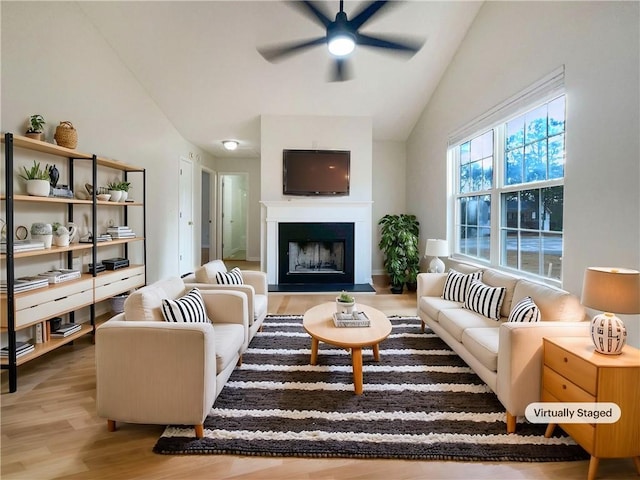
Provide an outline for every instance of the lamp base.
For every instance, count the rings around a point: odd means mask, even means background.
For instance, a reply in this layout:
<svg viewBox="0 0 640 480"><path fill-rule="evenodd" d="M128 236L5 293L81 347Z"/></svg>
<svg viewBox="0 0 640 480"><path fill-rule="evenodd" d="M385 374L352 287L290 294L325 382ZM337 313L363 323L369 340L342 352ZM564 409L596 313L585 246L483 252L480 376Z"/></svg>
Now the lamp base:
<svg viewBox="0 0 640 480"><path fill-rule="evenodd" d="M434 257L431 261L429 267L429 272L434 273L443 273L445 268L445 265L443 261L438 257Z"/></svg>
<svg viewBox="0 0 640 480"><path fill-rule="evenodd" d="M621 319L611 313L604 313L595 316L591 323L591 337L597 352L602 354L611 355L620 355L626 342L627 334L626 327Z"/></svg>

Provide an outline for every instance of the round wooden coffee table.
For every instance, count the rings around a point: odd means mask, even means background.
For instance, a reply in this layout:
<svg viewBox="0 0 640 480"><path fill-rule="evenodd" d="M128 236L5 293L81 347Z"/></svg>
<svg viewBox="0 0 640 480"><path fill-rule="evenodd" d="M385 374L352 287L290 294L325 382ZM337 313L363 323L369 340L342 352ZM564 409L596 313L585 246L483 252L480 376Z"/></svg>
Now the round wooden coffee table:
<svg viewBox="0 0 640 480"><path fill-rule="evenodd" d="M311 365L315 365L317 361L319 341L351 350L354 387L355 393L359 395L363 393L363 381L362 348L372 346L374 359L379 362L379 343L390 334L392 326L385 314L372 307L360 304L355 305L358 311L363 311L370 319L370 327L335 327L333 320L333 314L336 310L336 302L327 302L316 306L306 311L303 317L303 326L312 339Z"/></svg>

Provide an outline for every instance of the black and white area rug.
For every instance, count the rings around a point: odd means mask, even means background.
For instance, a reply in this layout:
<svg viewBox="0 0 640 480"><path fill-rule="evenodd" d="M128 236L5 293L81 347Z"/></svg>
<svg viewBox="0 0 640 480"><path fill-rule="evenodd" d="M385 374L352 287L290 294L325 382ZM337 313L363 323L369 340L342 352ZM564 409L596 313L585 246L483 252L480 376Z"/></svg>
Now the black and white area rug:
<svg viewBox="0 0 640 480"><path fill-rule="evenodd" d="M354 395L349 351L321 343L317 366L309 365L311 340L303 329L301 316L268 316L264 323L264 329L255 336L243 358L243 365L234 371L205 421L205 438L197 439L191 426L168 426L154 448L154 452L164 454L228 454L272 456L380 458L482 461L521 461L526 462L582 460L588 458L586 452L558 428L555 437L544 439L545 425L518 423L516 434L507 435L505 410L490 389L446 344L430 331L421 333L419 317L390 317L393 327L391 335L380 344L380 362L375 362L370 349L363 350L364 394Z"/></svg>

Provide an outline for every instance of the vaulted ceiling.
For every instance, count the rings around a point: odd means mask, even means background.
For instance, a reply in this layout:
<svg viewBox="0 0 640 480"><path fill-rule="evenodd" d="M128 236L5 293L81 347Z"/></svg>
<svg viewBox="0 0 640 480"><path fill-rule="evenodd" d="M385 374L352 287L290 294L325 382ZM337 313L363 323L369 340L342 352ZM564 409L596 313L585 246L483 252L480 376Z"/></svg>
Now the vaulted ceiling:
<svg viewBox="0 0 640 480"><path fill-rule="evenodd" d="M258 157L260 146L260 115L366 116L372 118L374 139L405 141L483 2L437 1L394 2L364 25L360 32L368 34L401 34L425 40L423 48L409 59L366 47L357 47L349 62L354 78L344 82L329 82L333 60L323 44L276 63L269 63L256 51L259 47L323 36L325 29L285 2L275 1L142 1L137 2L78 2L80 8L183 137L215 156ZM332 20L339 9L339 1L317 2ZM220 144L223 139L238 139L241 147L230 155ZM363 2L346 1L343 9L350 16L361 9Z"/></svg>

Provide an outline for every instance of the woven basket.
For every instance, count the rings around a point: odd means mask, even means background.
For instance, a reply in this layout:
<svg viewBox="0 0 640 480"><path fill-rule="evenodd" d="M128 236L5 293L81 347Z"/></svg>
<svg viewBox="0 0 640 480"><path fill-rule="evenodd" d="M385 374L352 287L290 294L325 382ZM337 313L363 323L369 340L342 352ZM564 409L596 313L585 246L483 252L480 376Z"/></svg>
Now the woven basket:
<svg viewBox="0 0 640 480"><path fill-rule="evenodd" d="M113 314L118 314L124 312L124 304L129 295L130 294L121 294L115 296L110 299L111 307Z"/></svg>
<svg viewBox="0 0 640 480"><path fill-rule="evenodd" d="M76 148L78 139L76 130L73 126L71 122L67 121L62 121L60 125L56 127L56 131L54 137L57 144L64 147L74 149Z"/></svg>

